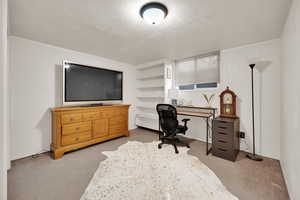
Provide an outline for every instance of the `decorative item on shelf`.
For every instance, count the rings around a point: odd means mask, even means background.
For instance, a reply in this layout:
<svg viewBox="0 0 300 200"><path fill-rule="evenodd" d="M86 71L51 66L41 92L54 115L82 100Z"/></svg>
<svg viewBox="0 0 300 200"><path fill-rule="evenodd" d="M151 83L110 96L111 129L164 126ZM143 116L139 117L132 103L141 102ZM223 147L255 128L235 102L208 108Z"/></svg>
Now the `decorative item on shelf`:
<svg viewBox="0 0 300 200"><path fill-rule="evenodd" d="M220 95L220 117L225 118L237 118L236 111L236 94L227 87L225 91L223 91Z"/></svg>
<svg viewBox="0 0 300 200"><path fill-rule="evenodd" d="M209 94L202 93L202 95L204 98L207 104L207 107L210 108L213 106L210 104L212 104L212 100L214 99L215 94L207 95Z"/></svg>
<svg viewBox="0 0 300 200"><path fill-rule="evenodd" d="M171 99L171 104L175 106L178 104L178 100L177 102L178 96L178 90L176 89L169 89L168 92L168 98Z"/></svg>
<svg viewBox="0 0 300 200"><path fill-rule="evenodd" d="M178 105L180 106L184 105L184 99L183 98L179 98L178 101Z"/></svg>
<svg viewBox="0 0 300 200"><path fill-rule="evenodd" d="M177 106L177 99L172 99L171 102L172 105Z"/></svg>

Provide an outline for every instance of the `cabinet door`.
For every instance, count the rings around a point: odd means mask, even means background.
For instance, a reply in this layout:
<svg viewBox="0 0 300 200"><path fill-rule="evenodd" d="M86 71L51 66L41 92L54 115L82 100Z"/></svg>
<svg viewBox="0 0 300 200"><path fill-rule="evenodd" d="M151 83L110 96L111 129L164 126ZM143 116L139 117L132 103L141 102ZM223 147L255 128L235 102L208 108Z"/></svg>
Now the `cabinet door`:
<svg viewBox="0 0 300 200"><path fill-rule="evenodd" d="M95 120L93 124L93 138L103 137L108 135L108 119L98 119L100 120Z"/></svg>

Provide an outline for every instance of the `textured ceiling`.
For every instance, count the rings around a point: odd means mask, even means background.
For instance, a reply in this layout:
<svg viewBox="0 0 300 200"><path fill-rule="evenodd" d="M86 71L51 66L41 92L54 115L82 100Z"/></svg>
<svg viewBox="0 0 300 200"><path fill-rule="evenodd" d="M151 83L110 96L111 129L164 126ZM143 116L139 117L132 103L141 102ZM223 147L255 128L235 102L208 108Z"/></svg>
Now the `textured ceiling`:
<svg viewBox="0 0 300 200"><path fill-rule="evenodd" d="M148 25L139 16L139 8L149 1L143 0L9 0L9 7L11 35L18 36L58 46L104 57L132 64L139 64L164 58L180 58L219 49L229 48L251 43L272 39L279 37L287 15L291 1L287 0L160 0L169 8L169 14L164 22L159 25Z"/></svg>

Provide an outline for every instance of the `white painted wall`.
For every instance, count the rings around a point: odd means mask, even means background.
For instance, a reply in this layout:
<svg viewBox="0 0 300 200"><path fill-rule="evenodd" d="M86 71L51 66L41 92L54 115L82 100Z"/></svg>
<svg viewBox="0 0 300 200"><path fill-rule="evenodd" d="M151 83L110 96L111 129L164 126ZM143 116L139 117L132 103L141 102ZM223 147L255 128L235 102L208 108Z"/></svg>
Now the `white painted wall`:
<svg viewBox="0 0 300 200"><path fill-rule="evenodd" d="M299 79L300 71L300 0L294 0L285 26L282 35L281 43L282 47L281 80L282 78L281 97L281 109L282 107L281 120L282 124L281 131L281 164L291 199L294 200L300 199L300 189L299 191L300 183L300 150L299 152L300 141L300 77Z"/></svg>
<svg viewBox="0 0 300 200"><path fill-rule="evenodd" d="M1 79L0 88L0 200L7 200L7 183L8 149L8 120L7 116L8 112L7 106L8 100L8 92L7 73L8 69L7 62L7 8L7 0L0 0L0 81Z"/></svg>
<svg viewBox="0 0 300 200"><path fill-rule="evenodd" d="M280 159L280 39L269 41L264 42L221 51L220 76L221 79L219 88L215 90L210 89L206 90L188 91L180 92L180 97L185 99L186 103L192 102L193 106L206 106L202 93L212 94L216 94L214 101L214 106L219 108L219 94L228 86L238 95L237 111L240 118L240 125L241 131L246 131L246 139L241 141L241 149L247 151L252 151L252 142L251 99L251 80L249 63L254 60L264 61L268 65L264 71L260 74L256 69L254 74L255 88L256 138L256 152L264 156ZM189 126L188 136L202 140L205 140L205 121L198 118L193 118Z"/></svg>
<svg viewBox="0 0 300 200"><path fill-rule="evenodd" d="M9 37L10 47L10 78L12 90L11 95L11 104L10 108L11 118L11 159L13 160L48 150L51 142L51 118L50 107L61 106L62 96L61 98L62 84L62 72L61 67L63 59L93 66L111 69L119 70L124 72L124 89L123 91L124 99L123 103L133 104L130 109L129 118L129 129L135 128L134 119L134 107L136 99L136 85L135 83L136 71L133 66L123 63L116 62L111 60L78 52L64 49L25 39L16 37Z"/></svg>

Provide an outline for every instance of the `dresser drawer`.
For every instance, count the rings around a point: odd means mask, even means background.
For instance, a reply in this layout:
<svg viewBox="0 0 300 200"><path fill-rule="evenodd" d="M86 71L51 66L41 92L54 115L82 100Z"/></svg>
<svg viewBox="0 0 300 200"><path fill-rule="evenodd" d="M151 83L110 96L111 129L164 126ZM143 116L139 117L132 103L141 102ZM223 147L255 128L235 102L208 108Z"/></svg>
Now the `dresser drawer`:
<svg viewBox="0 0 300 200"><path fill-rule="evenodd" d="M217 139L226 140L232 139L233 133L225 130L222 130L216 129L214 127L212 137Z"/></svg>
<svg viewBox="0 0 300 200"><path fill-rule="evenodd" d="M214 122L214 126L219 128L228 129L232 129L233 127L233 123L228 121L222 120L215 120Z"/></svg>
<svg viewBox="0 0 300 200"><path fill-rule="evenodd" d="M233 129L231 128L227 128L213 127L213 132L217 132L221 134L226 135L232 136L233 133Z"/></svg>
<svg viewBox="0 0 300 200"><path fill-rule="evenodd" d="M101 117L104 118L109 118L114 117L114 113L115 115L114 111L101 111L100 114Z"/></svg>
<svg viewBox="0 0 300 200"><path fill-rule="evenodd" d="M116 115L117 116L128 117L128 111L126 110L118 110L120 111L115 111Z"/></svg>
<svg viewBox="0 0 300 200"><path fill-rule="evenodd" d="M110 119L110 125L115 125L124 124L125 123L126 125L128 118L127 120L127 116L123 116L119 115L121 116L115 117Z"/></svg>
<svg viewBox="0 0 300 200"><path fill-rule="evenodd" d="M68 135L66 136L62 136L62 146L68 146L66 145L76 144L82 142L87 141L91 139L91 131L86 131L88 132L84 132L77 134Z"/></svg>
<svg viewBox="0 0 300 200"><path fill-rule="evenodd" d="M91 130L91 122L82 122L80 123L74 123L66 125L63 125L62 128L62 135L69 135L71 134L83 132Z"/></svg>
<svg viewBox="0 0 300 200"><path fill-rule="evenodd" d="M71 123L81 122L82 118L82 114L80 113L65 113L67 114L62 114L62 124L66 124Z"/></svg>
<svg viewBox="0 0 300 200"><path fill-rule="evenodd" d="M88 113L83 113L83 120L87 121L90 120L94 120L99 119L100 115L99 116L99 112L86 112Z"/></svg>
<svg viewBox="0 0 300 200"><path fill-rule="evenodd" d="M232 141L228 140L224 140L219 138L213 138L213 143L211 144L215 147L217 147L225 149L232 149L233 145Z"/></svg>
<svg viewBox="0 0 300 200"><path fill-rule="evenodd" d="M212 150L213 155L223 158L227 159L228 160L234 161L235 159L235 155L232 149L228 149L220 147L213 147Z"/></svg>
<svg viewBox="0 0 300 200"><path fill-rule="evenodd" d="M128 129L127 124L122 124L118 125L113 125L109 127L109 134L111 135L122 134L127 131L128 131Z"/></svg>

